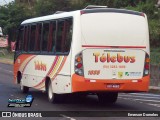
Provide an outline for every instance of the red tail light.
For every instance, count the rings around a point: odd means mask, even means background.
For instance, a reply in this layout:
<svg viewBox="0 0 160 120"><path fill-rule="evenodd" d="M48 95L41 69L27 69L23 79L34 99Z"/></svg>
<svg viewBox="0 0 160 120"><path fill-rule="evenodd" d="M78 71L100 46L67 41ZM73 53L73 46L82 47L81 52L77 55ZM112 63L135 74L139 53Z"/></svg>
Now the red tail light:
<svg viewBox="0 0 160 120"><path fill-rule="evenodd" d="M145 69L149 70L149 63L146 63L145 65Z"/></svg>
<svg viewBox="0 0 160 120"><path fill-rule="evenodd" d="M79 63L75 66L79 69L82 67L82 63Z"/></svg>
<svg viewBox="0 0 160 120"><path fill-rule="evenodd" d="M148 54L146 52L145 60L144 69L143 76L145 76L149 75L150 65L150 59Z"/></svg>
<svg viewBox="0 0 160 120"><path fill-rule="evenodd" d="M79 53L81 54L76 55L75 60L75 73L79 75L83 76L84 72L83 74L83 63L82 59L83 61L82 57L82 53Z"/></svg>

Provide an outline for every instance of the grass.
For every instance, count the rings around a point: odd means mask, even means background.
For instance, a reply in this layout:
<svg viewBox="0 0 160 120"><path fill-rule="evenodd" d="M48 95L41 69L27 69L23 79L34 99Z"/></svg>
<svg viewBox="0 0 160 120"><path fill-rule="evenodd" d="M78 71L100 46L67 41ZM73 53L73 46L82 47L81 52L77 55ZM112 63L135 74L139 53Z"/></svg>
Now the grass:
<svg viewBox="0 0 160 120"><path fill-rule="evenodd" d="M0 60L1 58L4 59L9 59L13 60L14 58L14 53L10 52L5 52L4 51L5 55L2 53L0 53Z"/></svg>
<svg viewBox="0 0 160 120"><path fill-rule="evenodd" d="M151 52L150 56L151 60L151 64L158 65L160 65L160 48L151 48Z"/></svg>

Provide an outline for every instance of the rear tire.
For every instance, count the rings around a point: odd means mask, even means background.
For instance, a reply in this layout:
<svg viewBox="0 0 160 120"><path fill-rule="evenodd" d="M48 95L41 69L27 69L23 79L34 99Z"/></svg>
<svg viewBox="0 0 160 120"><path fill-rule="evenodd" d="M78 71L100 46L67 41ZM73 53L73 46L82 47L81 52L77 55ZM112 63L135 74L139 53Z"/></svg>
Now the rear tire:
<svg viewBox="0 0 160 120"><path fill-rule="evenodd" d="M97 95L100 103L105 104L112 104L116 102L118 97L118 92L110 92L108 93L98 93Z"/></svg>
<svg viewBox="0 0 160 120"><path fill-rule="evenodd" d="M61 96L55 93L53 93L53 91L51 81L49 81L47 90L48 96L48 98L49 102L54 103L60 102L62 99L59 97Z"/></svg>

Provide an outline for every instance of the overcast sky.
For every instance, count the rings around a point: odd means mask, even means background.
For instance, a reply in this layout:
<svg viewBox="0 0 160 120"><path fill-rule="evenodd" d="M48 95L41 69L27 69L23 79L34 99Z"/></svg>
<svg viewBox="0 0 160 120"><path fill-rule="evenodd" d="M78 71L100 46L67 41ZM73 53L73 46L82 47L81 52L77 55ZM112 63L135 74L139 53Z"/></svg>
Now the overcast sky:
<svg viewBox="0 0 160 120"><path fill-rule="evenodd" d="M13 0L0 0L0 5L3 5L7 3L7 4L12 1L15 1Z"/></svg>

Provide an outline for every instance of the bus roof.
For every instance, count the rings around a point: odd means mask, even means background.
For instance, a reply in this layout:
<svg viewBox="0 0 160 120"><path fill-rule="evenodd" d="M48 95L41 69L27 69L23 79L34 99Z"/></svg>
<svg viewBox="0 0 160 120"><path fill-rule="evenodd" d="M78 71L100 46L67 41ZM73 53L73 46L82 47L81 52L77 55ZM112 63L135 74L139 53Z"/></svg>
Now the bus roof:
<svg viewBox="0 0 160 120"><path fill-rule="evenodd" d="M130 14L135 15L144 16L144 14L140 12L129 10L124 9L108 8L95 8L91 9L85 9L79 10L68 12L60 12L59 14L55 14L44 16L34 18L28 19L22 22L21 25L26 24L37 22L45 21L55 19L61 18L74 16L75 14L80 13L78 14L82 13L80 14L96 13L100 13L102 12L102 13L106 12L115 13L119 13Z"/></svg>
<svg viewBox="0 0 160 120"><path fill-rule="evenodd" d="M70 17L75 16L73 15L77 13L77 11L73 11L71 12L64 12L57 14L55 14L44 16L34 18L28 19L22 22L21 25L26 24L37 22L45 21L55 19L67 17ZM79 9L78 11L80 11Z"/></svg>

